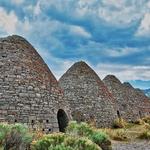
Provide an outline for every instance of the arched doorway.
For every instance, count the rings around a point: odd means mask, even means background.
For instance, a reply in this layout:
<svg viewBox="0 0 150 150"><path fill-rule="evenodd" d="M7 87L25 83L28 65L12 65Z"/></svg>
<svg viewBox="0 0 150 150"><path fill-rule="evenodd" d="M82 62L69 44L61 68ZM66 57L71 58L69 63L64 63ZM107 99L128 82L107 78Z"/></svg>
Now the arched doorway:
<svg viewBox="0 0 150 150"><path fill-rule="evenodd" d="M69 119L68 119L67 115L64 110L60 109L59 108L57 115L58 122L59 128L60 133L61 132L65 132L65 128L67 127Z"/></svg>

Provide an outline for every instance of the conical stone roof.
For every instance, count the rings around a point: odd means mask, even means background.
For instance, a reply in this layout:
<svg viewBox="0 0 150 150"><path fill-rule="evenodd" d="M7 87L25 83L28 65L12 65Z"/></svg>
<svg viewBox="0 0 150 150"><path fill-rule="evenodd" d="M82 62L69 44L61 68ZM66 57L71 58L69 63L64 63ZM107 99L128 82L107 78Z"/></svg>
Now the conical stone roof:
<svg viewBox="0 0 150 150"><path fill-rule="evenodd" d="M134 105L135 103L134 108L134 109L137 108L138 110L138 114L137 116L143 117L149 115L150 111L150 99L139 89L132 88L134 87L129 83L125 83L127 82L123 83L124 87L127 92L127 94L130 99L130 101L131 99Z"/></svg>
<svg viewBox="0 0 150 150"><path fill-rule="evenodd" d="M68 106L66 103L64 104L62 91L59 87L56 79L43 60L37 52L29 42L23 38L17 35L13 35L6 38L1 38L0 41L0 105L0 113L1 111L0 117L1 121L14 122L22 122L31 125L34 129L34 125L36 125L40 122L43 122L43 128L52 131L54 131L58 129L57 113L60 108L66 110Z"/></svg>
<svg viewBox="0 0 150 150"><path fill-rule="evenodd" d="M150 112L150 98L145 95L142 90L138 89L135 89L133 88L135 98L137 99L138 103L139 112L142 117L147 116L149 116Z"/></svg>
<svg viewBox="0 0 150 150"><path fill-rule="evenodd" d="M115 118L116 118L116 112L114 109L114 100L112 96L106 87L98 76L85 62L81 61L76 63L60 78L59 83L60 87L64 90L64 94L67 98L72 110L72 113L73 119L80 121L95 121L95 123L98 127L103 126L110 126Z"/></svg>
<svg viewBox="0 0 150 150"><path fill-rule="evenodd" d="M113 75L107 75L103 80L104 83L115 98L116 100L116 104L120 113L121 117L129 121L134 121L141 117L142 113L144 117L145 113L143 110L145 107L142 101L144 101L144 95L139 94L137 90L133 88L131 84L127 82L123 83L122 83ZM142 98L140 98L140 95L141 95ZM141 105L143 106L140 106Z"/></svg>

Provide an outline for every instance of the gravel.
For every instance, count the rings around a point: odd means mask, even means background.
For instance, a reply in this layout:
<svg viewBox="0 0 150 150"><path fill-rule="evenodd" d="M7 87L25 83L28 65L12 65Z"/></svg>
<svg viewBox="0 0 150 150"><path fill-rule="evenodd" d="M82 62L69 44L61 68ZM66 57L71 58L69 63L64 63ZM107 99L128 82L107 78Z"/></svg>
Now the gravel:
<svg viewBox="0 0 150 150"><path fill-rule="evenodd" d="M113 141L112 144L113 150L150 150L150 141L142 140L144 141L139 141L125 142L119 142Z"/></svg>

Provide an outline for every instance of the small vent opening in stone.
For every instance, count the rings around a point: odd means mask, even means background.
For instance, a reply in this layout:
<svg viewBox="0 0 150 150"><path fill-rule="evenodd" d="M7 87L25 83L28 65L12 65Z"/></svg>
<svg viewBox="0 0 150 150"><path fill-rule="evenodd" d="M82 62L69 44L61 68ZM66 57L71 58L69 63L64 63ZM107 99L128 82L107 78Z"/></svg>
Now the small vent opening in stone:
<svg viewBox="0 0 150 150"><path fill-rule="evenodd" d="M32 125L34 122L34 120L31 120Z"/></svg>
<svg viewBox="0 0 150 150"><path fill-rule="evenodd" d="M140 110L139 113L140 118L142 118L142 114Z"/></svg>
<svg viewBox="0 0 150 150"><path fill-rule="evenodd" d="M119 110L117 110L117 114L118 118L121 118L121 115Z"/></svg>
<svg viewBox="0 0 150 150"><path fill-rule="evenodd" d="M3 53L2 58L6 58L7 56L8 55L4 54Z"/></svg>

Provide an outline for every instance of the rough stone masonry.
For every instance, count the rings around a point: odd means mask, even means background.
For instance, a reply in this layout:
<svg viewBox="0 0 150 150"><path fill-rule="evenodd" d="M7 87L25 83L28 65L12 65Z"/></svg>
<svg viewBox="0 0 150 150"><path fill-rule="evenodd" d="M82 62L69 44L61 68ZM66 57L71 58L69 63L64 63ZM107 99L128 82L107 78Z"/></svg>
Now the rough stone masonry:
<svg viewBox="0 0 150 150"><path fill-rule="evenodd" d="M96 73L83 61L76 63L60 78L59 84L54 76L43 60L30 43L20 36L15 35L5 38L1 38L0 41L0 122L7 122L11 123L20 122L26 124L33 129L42 128L46 132L62 131L63 132L69 120L74 119L78 121L94 122L97 127L109 127L117 117L118 111L119 110L125 114L121 117L127 116L125 119L135 119L135 114L140 114L145 115L149 113L150 103L146 96L140 91L124 86L123 90L117 88L111 84L103 83ZM127 104L127 109L122 109L122 104ZM127 98L125 98L126 94L134 95ZM128 118L128 114L129 110L132 110ZM124 96L123 92L127 92ZM123 87L119 85L118 87ZM119 91L117 95L117 90Z"/></svg>
<svg viewBox="0 0 150 150"><path fill-rule="evenodd" d="M59 81L60 87L64 90L64 94L68 101L71 107L73 120L74 119L80 121L88 121L95 122L96 127L106 127L111 126L112 123L116 117L115 105L114 100L111 93L109 92L107 88L98 76L86 63L81 61L76 63L61 77Z"/></svg>
<svg viewBox="0 0 150 150"><path fill-rule="evenodd" d="M10 123L19 122L28 124L31 128L36 129L38 125L45 131L58 131L58 114L63 116L65 111L68 117L70 117L69 112L69 105L64 101L63 94L62 90L58 87L58 83L54 76L47 66L43 60L33 47L23 38L15 35L0 39L0 121L5 121Z"/></svg>
<svg viewBox="0 0 150 150"><path fill-rule="evenodd" d="M139 89L135 89L128 83L127 82L123 83L113 75L107 75L103 80L104 83L112 94L116 101L117 112L118 116L119 116L123 118L128 121L134 121L138 119L147 115L150 115L150 101L148 97L144 95L144 93Z"/></svg>

